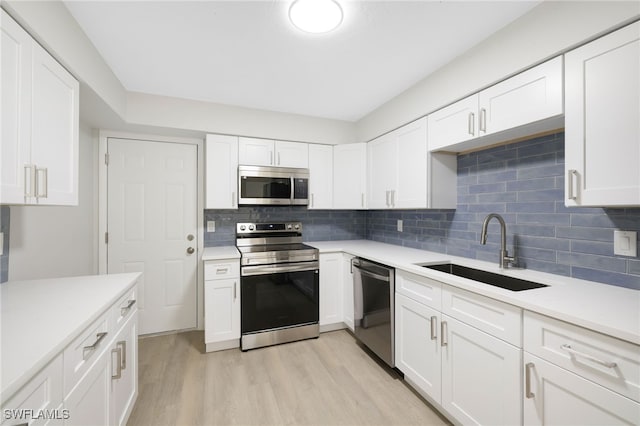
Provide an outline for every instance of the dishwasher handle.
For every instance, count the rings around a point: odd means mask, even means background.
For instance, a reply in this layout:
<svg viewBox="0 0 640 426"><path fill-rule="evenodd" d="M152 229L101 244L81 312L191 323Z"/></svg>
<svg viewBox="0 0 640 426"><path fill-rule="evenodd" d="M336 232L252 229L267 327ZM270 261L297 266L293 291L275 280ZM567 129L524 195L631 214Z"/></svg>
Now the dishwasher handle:
<svg viewBox="0 0 640 426"><path fill-rule="evenodd" d="M353 267L357 269L362 276L366 276L372 278L386 282L390 282L390 278L387 274L387 276L378 274L367 270L360 267L356 264L353 264Z"/></svg>

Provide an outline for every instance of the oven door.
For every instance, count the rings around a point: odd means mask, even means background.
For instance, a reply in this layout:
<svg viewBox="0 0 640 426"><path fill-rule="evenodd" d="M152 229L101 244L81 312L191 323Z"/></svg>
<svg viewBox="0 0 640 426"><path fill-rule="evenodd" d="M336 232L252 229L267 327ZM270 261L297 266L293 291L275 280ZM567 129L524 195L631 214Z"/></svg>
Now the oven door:
<svg viewBox="0 0 640 426"><path fill-rule="evenodd" d="M287 327L318 323L319 319L319 267L317 261L279 265L249 266L241 268L241 334L247 334Z"/></svg>

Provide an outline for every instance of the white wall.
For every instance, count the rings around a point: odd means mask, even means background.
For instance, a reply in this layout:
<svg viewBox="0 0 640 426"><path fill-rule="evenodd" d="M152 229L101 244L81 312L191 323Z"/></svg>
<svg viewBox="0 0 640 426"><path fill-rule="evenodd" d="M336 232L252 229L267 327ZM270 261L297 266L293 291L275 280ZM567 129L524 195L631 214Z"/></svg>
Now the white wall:
<svg viewBox="0 0 640 426"><path fill-rule="evenodd" d="M9 280L19 280L97 274L97 179L96 175L97 137L85 124L81 123L79 137L80 150L79 185L79 205L75 207L43 206L11 206L9 270Z"/></svg>
<svg viewBox="0 0 640 426"><path fill-rule="evenodd" d="M527 68L557 55L616 27L640 17L640 1L545 1L523 16L466 52L406 91L389 101L357 122L357 141L367 141L438 109Z"/></svg>

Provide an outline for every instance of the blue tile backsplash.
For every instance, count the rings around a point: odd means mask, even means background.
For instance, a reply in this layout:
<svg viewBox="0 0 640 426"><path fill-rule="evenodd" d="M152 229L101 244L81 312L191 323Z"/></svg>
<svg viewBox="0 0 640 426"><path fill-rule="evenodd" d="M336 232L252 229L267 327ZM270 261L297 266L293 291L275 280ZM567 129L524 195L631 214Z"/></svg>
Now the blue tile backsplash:
<svg viewBox="0 0 640 426"><path fill-rule="evenodd" d="M0 257L0 283L6 282L8 280L9 248L9 241L10 219L10 208L7 206L0 206L0 232L4 233L4 238L3 253Z"/></svg>
<svg viewBox="0 0 640 426"><path fill-rule="evenodd" d="M530 269L636 289L640 289L640 259L613 255L613 229L640 231L640 209L568 208L564 206L564 133L558 133L458 156L458 204L456 210L313 211L302 207L245 207L238 210L205 210L205 220L216 220L216 233L205 233L205 246L233 245L236 221L299 220L303 222L305 241L367 239L497 263L500 243L499 226L494 219L490 225L487 245L479 244L482 220L491 212L501 213L507 224L507 243L510 254L516 254L520 265ZM403 219L403 232L397 232L397 219Z"/></svg>

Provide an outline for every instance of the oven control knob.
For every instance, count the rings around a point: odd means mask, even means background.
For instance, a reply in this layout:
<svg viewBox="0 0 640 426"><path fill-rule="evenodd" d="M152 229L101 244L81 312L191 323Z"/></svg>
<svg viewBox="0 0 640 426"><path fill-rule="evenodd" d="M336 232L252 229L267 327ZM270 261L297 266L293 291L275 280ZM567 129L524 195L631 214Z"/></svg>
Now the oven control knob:
<svg viewBox="0 0 640 426"><path fill-rule="evenodd" d="M297 224L294 226L296 230L299 230L300 229L300 225L298 224Z"/></svg>
<svg viewBox="0 0 640 426"><path fill-rule="evenodd" d="M241 231L243 231L247 228L246 227L245 225L241 225L240 228Z"/></svg>
<svg viewBox="0 0 640 426"><path fill-rule="evenodd" d="M254 230L254 225L249 225L249 230L252 231Z"/></svg>
<svg viewBox="0 0 640 426"><path fill-rule="evenodd" d="M291 230L292 229L292 225L290 224L288 224L287 227L288 230Z"/></svg>

